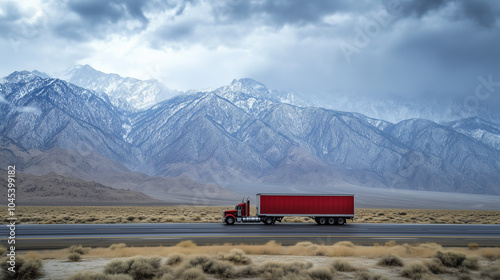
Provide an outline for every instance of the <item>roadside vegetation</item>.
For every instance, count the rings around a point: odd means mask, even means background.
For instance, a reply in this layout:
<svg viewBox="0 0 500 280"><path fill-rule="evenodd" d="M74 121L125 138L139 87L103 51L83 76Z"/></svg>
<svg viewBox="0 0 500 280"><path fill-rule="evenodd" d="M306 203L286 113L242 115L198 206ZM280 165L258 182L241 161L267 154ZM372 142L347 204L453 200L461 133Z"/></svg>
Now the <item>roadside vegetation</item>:
<svg viewBox="0 0 500 280"><path fill-rule="evenodd" d="M222 223L222 210L231 209L235 206L143 206L139 207L117 206L104 206L100 207L92 206L26 206L18 207L16 215L19 223L46 224L77 224L100 223ZM500 224L500 211L472 210L445 210L423 209L356 209L354 222L359 223L429 223L452 224ZM283 222L296 223L315 223L309 218L292 217L285 218ZM251 210L251 214L255 215L256 210L254 206Z"/></svg>
<svg viewBox="0 0 500 280"><path fill-rule="evenodd" d="M300 242L292 246L283 246L273 241L263 245L236 245L230 244L207 246L199 246L191 241L183 241L174 246L162 247L130 247L123 243L114 244L107 248L88 248L77 245L64 249L22 253L19 257L21 269L14 277L6 272L7 266L4 258L1 268L2 279L44 279L99 280L131 279L140 280L199 279L295 279L317 280L350 279L359 280L408 279L500 279L500 248L484 248L473 246L461 248L444 248L436 243L412 244L398 244L394 241L370 246L357 246L348 241L340 242L331 245L317 244L310 242ZM68 257L75 253L80 256L78 266ZM6 252L0 248L0 252Z"/></svg>

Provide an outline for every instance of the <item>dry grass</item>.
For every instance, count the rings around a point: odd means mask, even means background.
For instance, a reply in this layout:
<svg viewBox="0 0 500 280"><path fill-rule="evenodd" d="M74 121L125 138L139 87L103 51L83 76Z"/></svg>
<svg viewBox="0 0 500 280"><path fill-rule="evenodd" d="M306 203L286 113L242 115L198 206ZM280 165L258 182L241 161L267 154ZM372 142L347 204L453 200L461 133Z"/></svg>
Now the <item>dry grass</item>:
<svg viewBox="0 0 500 280"><path fill-rule="evenodd" d="M126 247L126 244L124 243L117 243L119 244L114 244L110 245L109 249L110 248L112 250L118 249L122 249Z"/></svg>
<svg viewBox="0 0 500 280"><path fill-rule="evenodd" d="M63 224L110 223L220 223L222 219L222 211L235 208L233 206L218 207L210 206L145 206L141 207L111 206L93 207L87 206L21 206L16 209L19 223L52 224ZM431 223L454 224L500 224L500 211L472 210L443 210L421 209L356 209L354 222L359 223ZM283 222L304 223L315 223L308 217L286 217ZM255 215L256 210L253 206L250 214Z"/></svg>
<svg viewBox="0 0 500 280"><path fill-rule="evenodd" d="M405 277L411 279L481 279L498 279L500 260L494 261L500 254L500 248L480 248L472 251L467 248L443 248L436 243L392 245L386 246L357 246L348 242L340 242L333 245L325 245L308 242L300 242L292 246L283 246L273 241L263 245L230 244L207 246L197 246L193 241L184 241L175 246L160 247L130 247L119 244L105 248L88 248L77 246L61 250L34 252L29 252L22 256L26 259L41 259L45 261L56 259L66 262L69 251L85 251L85 262L106 259L110 261L93 271L102 273L81 273L70 279L76 280L99 279L112 280L119 276L135 279L273 279L350 279L375 280L389 279Z"/></svg>
<svg viewBox="0 0 500 280"><path fill-rule="evenodd" d="M376 259L392 254L402 258L433 258L438 252L447 253L448 251L436 243L408 244L397 245L389 247L385 246L345 246L346 242L340 242L333 245L329 245L311 244L300 242L292 246L283 246L275 241L271 241L263 245L231 244L204 246L197 246L193 241L182 241L177 246L159 247L150 247L146 250L142 247L122 247L113 249L107 248L83 248L86 252L86 258L118 258L140 256L158 256L162 257L180 255L187 256L195 254L208 254L231 255L232 249L238 249L242 251L247 255L279 255L314 256L341 257L364 257ZM480 248L477 250L471 251L466 248L454 248L452 252L467 255L465 256L476 257L491 262L500 257L500 248ZM42 251L37 253L29 252L26 256L31 255L45 259L66 259L69 253L69 249Z"/></svg>

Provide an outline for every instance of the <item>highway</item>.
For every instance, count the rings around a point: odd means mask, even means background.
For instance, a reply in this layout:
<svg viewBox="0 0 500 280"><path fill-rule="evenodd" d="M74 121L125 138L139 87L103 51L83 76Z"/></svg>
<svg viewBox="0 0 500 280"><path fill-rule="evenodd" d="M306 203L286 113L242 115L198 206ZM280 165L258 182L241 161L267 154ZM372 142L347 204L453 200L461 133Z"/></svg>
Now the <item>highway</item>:
<svg viewBox="0 0 500 280"><path fill-rule="evenodd" d="M80 244L93 247L105 247L115 243L125 243L130 246L144 246L173 245L183 240L192 240L200 245L231 243L263 244L271 240L287 245L294 244L300 241L309 241L317 243L332 244L339 241L349 241L361 245L383 244L390 240L394 240L398 243L412 243L435 242L445 246L466 246L470 243L477 243L481 246L500 246L500 225L464 225L424 224L383 224L349 223L343 226L323 226L311 223L278 223L274 225L252 224L237 224L230 226L219 223L188 223L176 224L46 224L42 225L28 224L17 225L15 230L16 244L16 249L23 250L54 249ZM9 228L5 225L0 228L0 238L5 247L9 234Z"/></svg>

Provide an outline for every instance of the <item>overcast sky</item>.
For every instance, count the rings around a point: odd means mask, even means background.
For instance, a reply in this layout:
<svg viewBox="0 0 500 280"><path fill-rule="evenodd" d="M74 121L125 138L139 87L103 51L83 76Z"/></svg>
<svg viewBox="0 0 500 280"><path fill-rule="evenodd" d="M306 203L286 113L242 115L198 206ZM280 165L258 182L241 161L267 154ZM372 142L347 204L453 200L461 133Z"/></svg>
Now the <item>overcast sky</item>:
<svg viewBox="0 0 500 280"><path fill-rule="evenodd" d="M429 96L474 96L483 103L497 102L500 91L500 1L443 1L439 0L337 1L146 1L59 0L34 1L0 1L0 77L17 70L38 70L50 73L61 71L77 64L88 64L101 71L144 79L156 78L171 88L181 90L216 87L230 83L232 79L246 77L255 79L274 89L293 89L306 95L327 96L337 93L382 96L386 94L425 98ZM499 83L482 86L489 79Z"/></svg>

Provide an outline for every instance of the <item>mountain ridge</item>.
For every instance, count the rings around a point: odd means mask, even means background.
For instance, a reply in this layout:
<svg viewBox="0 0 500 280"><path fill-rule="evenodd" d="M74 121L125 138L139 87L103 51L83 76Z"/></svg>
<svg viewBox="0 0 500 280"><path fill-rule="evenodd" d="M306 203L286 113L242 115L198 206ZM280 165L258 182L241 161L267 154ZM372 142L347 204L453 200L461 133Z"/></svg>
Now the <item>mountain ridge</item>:
<svg viewBox="0 0 500 280"><path fill-rule="evenodd" d="M250 79L235 80L229 85L205 92L190 92L160 102L144 110L127 113L96 93L57 79L45 79L32 74L18 72L4 79L0 89L8 104L0 103L3 120L0 124L0 136L9 139L24 149L39 149L43 151L58 147L86 154L95 153L119 162L133 171L161 177L186 175L197 180L220 183L237 182L257 182L295 185L308 183L327 184L345 182L374 187L477 193L500 194L496 183L500 178L500 150L490 143L486 143L472 133L482 122L471 122L464 133L465 126L457 123L446 125L419 119L392 123L367 117L361 114L314 107L302 107L281 102L266 86ZM16 107L39 108L39 114L15 111ZM45 125L45 129L32 131L34 124ZM492 126L488 130L493 137L497 135L496 127Z"/></svg>

